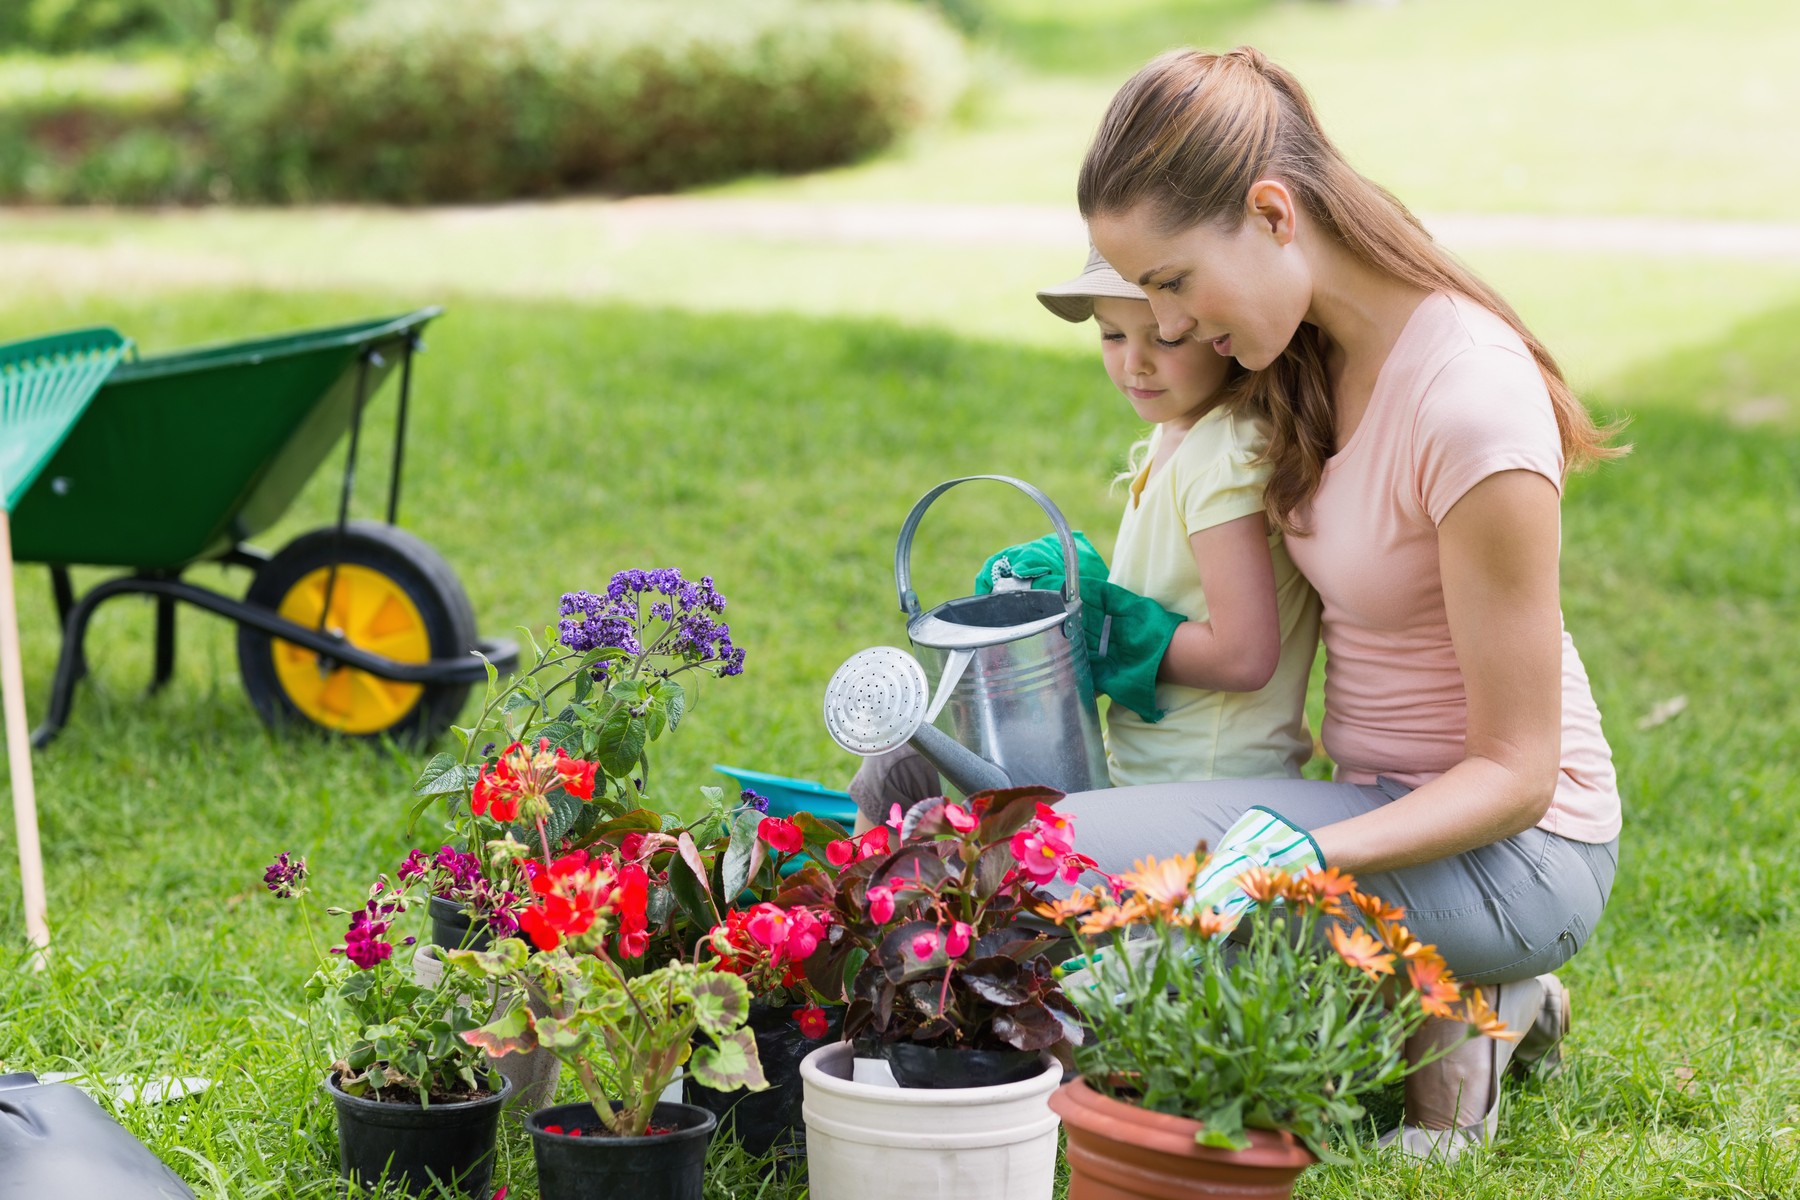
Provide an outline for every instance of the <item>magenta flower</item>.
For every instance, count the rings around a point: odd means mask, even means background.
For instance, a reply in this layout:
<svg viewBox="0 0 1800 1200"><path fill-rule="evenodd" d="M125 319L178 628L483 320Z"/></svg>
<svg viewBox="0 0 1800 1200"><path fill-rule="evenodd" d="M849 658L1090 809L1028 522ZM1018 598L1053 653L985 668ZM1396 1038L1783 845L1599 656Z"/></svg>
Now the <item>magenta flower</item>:
<svg viewBox="0 0 1800 1200"><path fill-rule="evenodd" d="M977 819L970 813L959 805L953 804L947 804L944 810L944 815L947 821L958 834L965 834L975 829L978 824Z"/></svg>
<svg viewBox="0 0 1800 1200"><path fill-rule="evenodd" d="M922 961L931 958L938 948L940 939L936 930L922 932L912 940L911 948L915 957Z"/></svg>
<svg viewBox="0 0 1800 1200"><path fill-rule="evenodd" d="M958 921L953 924L944 940L944 949L947 956L957 958L966 953L973 941L974 929L966 922Z"/></svg>
<svg viewBox="0 0 1800 1200"><path fill-rule="evenodd" d="M265 871L263 878L267 888L279 898L295 898L304 892L304 883L308 876L307 864L303 857L293 857L287 852L282 852Z"/></svg>
<svg viewBox="0 0 1800 1200"><path fill-rule="evenodd" d="M878 924L884 924L893 918L895 910L895 901L893 893L890 888L878 886L869 888L866 894L867 911L870 918Z"/></svg>

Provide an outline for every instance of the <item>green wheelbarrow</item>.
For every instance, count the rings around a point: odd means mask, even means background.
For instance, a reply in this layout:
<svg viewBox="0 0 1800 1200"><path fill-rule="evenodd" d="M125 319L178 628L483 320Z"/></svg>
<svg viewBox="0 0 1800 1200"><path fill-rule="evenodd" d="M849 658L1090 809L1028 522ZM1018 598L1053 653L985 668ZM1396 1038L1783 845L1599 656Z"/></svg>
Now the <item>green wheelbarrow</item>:
<svg viewBox="0 0 1800 1200"><path fill-rule="evenodd" d="M86 675L85 635L96 608L118 595L147 595L156 601L153 692L170 680L175 663L177 604L186 603L235 621L241 679L258 714L271 725L301 724L355 736L428 740L445 730L490 662L505 672L517 664L516 643L478 638L471 605L454 571L430 545L396 527L413 364L423 327L442 312L434 306L400 316L128 360L116 368L12 515L14 561L48 563L64 636L47 712L32 741L45 746L67 723L77 683ZM376 392L397 369L400 381L385 522L349 519L364 417ZM346 433L348 439L336 524L304 533L273 555L248 544L277 520ZM251 571L248 590L238 599L181 579L186 568L210 561ZM76 597L69 568L76 565L126 568Z"/></svg>

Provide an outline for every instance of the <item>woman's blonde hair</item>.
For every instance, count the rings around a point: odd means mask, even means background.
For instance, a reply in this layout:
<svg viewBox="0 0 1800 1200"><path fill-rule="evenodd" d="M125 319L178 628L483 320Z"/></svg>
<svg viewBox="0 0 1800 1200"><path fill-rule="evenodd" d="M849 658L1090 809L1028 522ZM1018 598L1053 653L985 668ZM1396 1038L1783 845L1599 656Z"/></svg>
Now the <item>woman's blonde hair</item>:
<svg viewBox="0 0 1800 1200"><path fill-rule="evenodd" d="M1501 317L1517 332L1535 359L1550 393L1567 468L1576 469L1626 451L1606 444L1614 429L1598 427L1572 391L1553 357L1497 292L1435 243L1423 226L1394 196L1353 169L1323 131L1299 81L1251 47L1219 55L1184 49L1165 53L1140 70L1115 96L1081 167L1077 195L1083 218L1121 214L1146 204L1163 230L1172 233L1205 223L1233 225L1242 220L1250 188L1258 179L1275 178L1285 183L1316 226L1367 265L1420 288L1462 293ZM1270 519L1289 533L1301 533L1296 516L1319 487L1325 461L1334 451L1334 422L1323 332L1303 324L1282 357L1248 379L1249 407L1268 418L1273 428L1268 455L1273 467L1264 502Z"/></svg>

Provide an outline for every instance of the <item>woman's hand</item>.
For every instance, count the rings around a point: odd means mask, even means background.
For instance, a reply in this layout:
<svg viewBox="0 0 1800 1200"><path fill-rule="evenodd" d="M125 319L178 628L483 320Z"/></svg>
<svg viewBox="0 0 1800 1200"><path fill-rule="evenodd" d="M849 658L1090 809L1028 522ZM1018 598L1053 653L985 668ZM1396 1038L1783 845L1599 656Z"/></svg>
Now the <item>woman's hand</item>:
<svg viewBox="0 0 1800 1200"><path fill-rule="evenodd" d="M1178 626L1158 672L1159 681L1203 689L1244 692L1261 690L1273 675L1280 659L1280 630L1274 573L1265 518L1260 512L1202 530L1189 537L1209 612L1207 621L1188 621Z"/></svg>
<svg viewBox="0 0 1800 1200"><path fill-rule="evenodd" d="M1328 864L1356 873L1397 868L1443 858L1510 837L1538 823L1551 804L1560 768L1563 634L1559 590L1560 513L1558 492L1548 479L1532 471L1508 470L1484 478L1453 506L1438 525L1440 568L1448 623L1467 698L1465 757L1457 766L1400 799L1364 815L1312 831Z"/></svg>

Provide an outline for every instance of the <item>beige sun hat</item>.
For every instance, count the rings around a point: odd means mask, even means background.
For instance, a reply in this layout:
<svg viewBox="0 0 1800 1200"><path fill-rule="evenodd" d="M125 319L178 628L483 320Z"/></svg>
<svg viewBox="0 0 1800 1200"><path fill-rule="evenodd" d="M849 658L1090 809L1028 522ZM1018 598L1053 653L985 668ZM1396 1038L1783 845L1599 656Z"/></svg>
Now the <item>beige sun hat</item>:
<svg viewBox="0 0 1800 1200"><path fill-rule="evenodd" d="M1050 312L1067 321L1077 323L1085 321L1093 315L1093 300L1098 297L1147 300L1146 293L1117 273L1092 246L1084 270L1074 279L1036 291L1037 298Z"/></svg>

